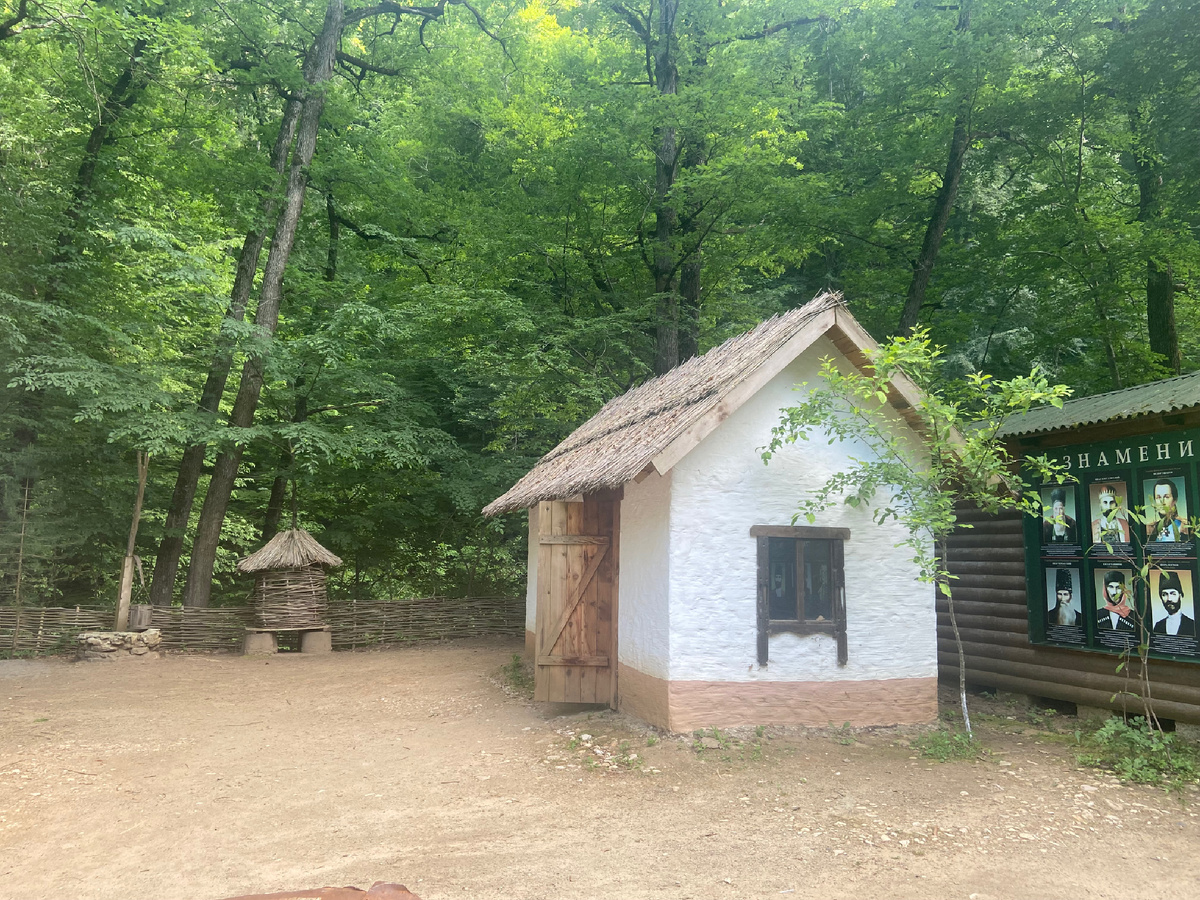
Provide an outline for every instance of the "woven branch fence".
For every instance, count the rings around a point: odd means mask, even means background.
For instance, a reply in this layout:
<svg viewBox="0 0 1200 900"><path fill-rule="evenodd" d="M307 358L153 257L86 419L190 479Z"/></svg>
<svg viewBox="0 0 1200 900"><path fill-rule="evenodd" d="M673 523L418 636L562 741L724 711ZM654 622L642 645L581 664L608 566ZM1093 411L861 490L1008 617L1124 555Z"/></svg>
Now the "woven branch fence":
<svg viewBox="0 0 1200 900"><path fill-rule="evenodd" d="M0 607L0 657L24 653L48 653L74 648L76 635L81 632L111 628L113 616L111 612L103 612L91 609L50 607Z"/></svg>
<svg viewBox="0 0 1200 900"><path fill-rule="evenodd" d="M390 601L365 601L354 603L330 603L327 613L327 621L332 627L332 644L335 649L348 649L382 643L499 634L522 634L524 630L525 609L523 599L497 597L453 599L438 597L428 597Z"/></svg>
<svg viewBox="0 0 1200 900"><path fill-rule="evenodd" d="M178 608L154 607L151 612L150 627L160 629L162 636L161 649L184 650L231 650L240 648L247 627L253 624L252 610L244 608Z"/></svg>
<svg viewBox="0 0 1200 900"><path fill-rule="evenodd" d="M524 599L499 597L458 599L429 597L403 600L330 603L325 621L332 626L332 641L334 649L349 649L396 642L489 635L524 633ZM82 631L112 629L112 612L76 608L0 607L0 657L21 653L47 653L73 649L76 635ZM162 650L239 650L247 626L254 625L253 611L248 608L153 608L149 625L162 631Z"/></svg>

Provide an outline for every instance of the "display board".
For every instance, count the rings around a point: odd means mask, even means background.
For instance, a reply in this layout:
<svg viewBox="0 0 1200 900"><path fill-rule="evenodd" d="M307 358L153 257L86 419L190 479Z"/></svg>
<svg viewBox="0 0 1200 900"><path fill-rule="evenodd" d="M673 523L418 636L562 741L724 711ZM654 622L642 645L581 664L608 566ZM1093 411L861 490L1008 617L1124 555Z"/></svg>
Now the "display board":
<svg viewBox="0 0 1200 900"><path fill-rule="evenodd" d="M1066 467L1072 481L1037 485L1042 515L1027 518L1025 532L1026 568L1031 642L1116 653L1126 650L1147 639L1152 655L1200 662L1196 622L1197 542L1187 520L1200 506L1197 493L1200 431L1182 431L1147 435L1110 442L1048 450L1045 455ZM1148 563L1147 577L1140 575Z"/></svg>

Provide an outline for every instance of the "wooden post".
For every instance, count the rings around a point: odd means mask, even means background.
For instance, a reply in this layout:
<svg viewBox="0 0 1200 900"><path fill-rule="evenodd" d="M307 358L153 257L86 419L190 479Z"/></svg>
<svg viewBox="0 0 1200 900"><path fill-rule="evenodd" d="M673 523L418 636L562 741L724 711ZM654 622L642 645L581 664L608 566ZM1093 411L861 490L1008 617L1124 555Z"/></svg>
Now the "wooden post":
<svg viewBox="0 0 1200 900"><path fill-rule="evenodd" d="M138 479L138 487L126 553L123 563L120 584L120 588L114 626L116 631L127 631L134 569L134 551L148 472L149 454L138 450L137 455Z"/></svg>
<svg viewBox="0 0 1200 900"><path fill-rule="evenodd" d="M26 480L20 537L14 601L16 612L12 645L12 650L15 655L18 647L21 619L22 599L21 595L23 568L25 533L29 506L30 485L28 480Z"/></svg>

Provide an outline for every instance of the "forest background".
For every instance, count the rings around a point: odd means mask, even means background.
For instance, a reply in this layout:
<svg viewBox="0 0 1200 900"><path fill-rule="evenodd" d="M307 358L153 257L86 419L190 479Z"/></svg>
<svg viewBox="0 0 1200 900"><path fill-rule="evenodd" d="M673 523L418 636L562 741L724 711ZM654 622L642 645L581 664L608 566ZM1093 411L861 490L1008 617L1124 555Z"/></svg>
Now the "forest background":
<svg viewBox="0 0 1200 900"><path fill-rule="evenodd" d="M1037 365L1084 394L1189 372L1200 364L1195 283L1200 260L1200 0L984 0L834 3L823 0L440 0L430 7L364 0L0 0L0 602L33 604L112 603L137 487L139 452L151 455L137 553L146 563L133 602L228 605L246 597L232 566L293 516L347 562L331 581L335 598L515 593L524 581L523 517L484 520L478 511L608 399L763 320L833 288L877 339L922 325L947 349L947 379L978 369L1006 378Z"/></svg>

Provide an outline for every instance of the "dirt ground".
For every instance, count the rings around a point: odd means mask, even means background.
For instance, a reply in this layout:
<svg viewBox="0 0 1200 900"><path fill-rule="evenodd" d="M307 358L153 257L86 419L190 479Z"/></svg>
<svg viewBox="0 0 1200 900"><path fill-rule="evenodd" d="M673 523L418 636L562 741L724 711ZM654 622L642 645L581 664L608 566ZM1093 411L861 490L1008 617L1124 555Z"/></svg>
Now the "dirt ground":
<svg viewBox="0 0 1200 900"><path fill-rule="evenodd" d="M964 898L1192 898L1200 896L1200 795L1121 786L1103 774L1077 768L1068 742L1033 725L1024 711L996 704L980 729L989 753L984 760L940 763L913 756L909 732L743 733L694 749L695 739L657 734L622 715L537 708L505 683L499 671L519 645L494 639L329 655L282 654L269 660L201 654L113 664L45 660L0 662L0 898L211 900L236 894L391 881L405 883L424 899L593 898Z"/></svg>

